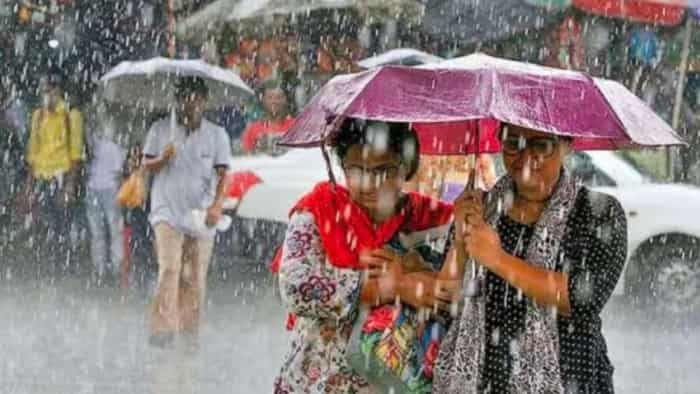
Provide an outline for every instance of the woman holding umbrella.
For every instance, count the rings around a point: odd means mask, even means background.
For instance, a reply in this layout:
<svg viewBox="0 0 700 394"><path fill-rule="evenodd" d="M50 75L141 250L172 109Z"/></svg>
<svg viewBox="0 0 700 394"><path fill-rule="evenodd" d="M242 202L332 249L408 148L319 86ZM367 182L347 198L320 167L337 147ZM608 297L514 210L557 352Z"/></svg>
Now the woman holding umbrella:
<svg viewBox="0 0 700 394"><path fill-rule="evenodd" d="M452 213L452 206L417 194L402 194L402 186L418 169L418 141L414 131L405 123L369 122L347 119L331 142L343 168L348 188L325 181L318 185L293 207L280 259L275 262L272 270L278 272L281 295L287 310L294 315L287 326L293 330L291 346L284 359L282 369L275 383L275 393L357 393L374 392L368 382L349 367L346 357L346 350L359 304L381 305L391 303L399 296L405 302L421 307L424 300L415 290L423 285L428 293L430 285L425 280L408 273L412 264L423 261L397 255L401 249L400 233L412 233L449 223Z"/></svg>
<svg viewBox="0 0 700 394"><path fill-rule="evenodd" d="M479 269L473 287L469 289L463 314L453 325L443 343L438 361L435 383L436 393L613 393L612 367L607 355L606 343L601 331L600 313L611 295L624 267L627 248L626 218L622 207L614 197L594 192L584 187L562 165L571 148L572 139L550 135L521 127L503 126L502 154L507 173L487 195L476 192L464 192L456 203L454 248L441 273L442 280L457 280L465 274L465 264L454 258L459 248L486 270ZM438 295L445 303L454 300L453 292L445 290ZM467 279L472 270L467 266Z"/></svg>

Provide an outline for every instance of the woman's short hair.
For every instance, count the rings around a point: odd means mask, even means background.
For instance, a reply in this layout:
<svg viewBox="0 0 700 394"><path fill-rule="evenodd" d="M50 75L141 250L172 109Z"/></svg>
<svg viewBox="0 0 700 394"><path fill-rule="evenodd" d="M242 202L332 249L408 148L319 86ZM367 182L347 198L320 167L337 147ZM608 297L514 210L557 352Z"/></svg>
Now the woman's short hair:
<svg viewBox="0 0 700 394"><path fill-rule="evenodd" d="M402 163L406 165L408 171L406 176L406 180L410 179L415 175L418 170L420 158L419 155L420 150L419 141L415 132L411 127L409 123L401 122L388 122L376 121L348 118L343 123L331 143L333 150L342 163L351 147L357 145L378 144L385 145L388 151L400 157ZM386 126L387 133L386 137L377 136L375 126L381 125ZM385 138L385 143L383 142L377 142L377 138Z"/></svg>

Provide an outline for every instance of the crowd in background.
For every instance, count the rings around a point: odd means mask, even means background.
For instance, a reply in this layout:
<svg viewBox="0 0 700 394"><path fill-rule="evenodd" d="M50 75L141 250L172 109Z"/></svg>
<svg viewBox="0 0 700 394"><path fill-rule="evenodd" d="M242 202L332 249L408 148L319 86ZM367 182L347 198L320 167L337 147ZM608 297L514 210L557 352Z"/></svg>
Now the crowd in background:
<svg viewBox="0 0 700 394"><path fill-rule="evenodd" d="M55 10L36 4L26 4L15 20L0 32L2 60L11 59L0 82L0 120L3 168L0 204L2 227L0 254L13 255L20 244L39 245L29 248L34 265L22 268L38 274L76 271L76 262L90 252L94 261L112 262L89 267L99 277L120 278L124 259L130 260L142 277L153 265L150 231L144 210L121 211L110 200L121 179L138 166L139 148L152 121L164 115L103 104L92 95L98 76L94 70L103 69L120 57L146 58L162 52L162 41L138 53L138 45L95 41L103 50L85 56L90 49L70 42L88 28L69 24L60 12L76 5L62 1ZM236 72L257 94L243 106L224 108L209 113L206 117L227 129L235 155L265 153L273 156L280 153L274 143L292 124L295 116L321 86L333 76L362 70L357 61L390 48L411 47L448 58L478 50L495 55L580 71L622 81L670 123L678 76L680 29L626 24L575 15L564 16L559 22L508 40L461 47L456 43L435 41L411 25L364 24L355 13L328 12L282 20L274 25L254 28L226 26L202 47L182 43L180 55L203 58ZM693 144L697 143L700 125L700 64L690 64L682 110L681 133ZM153 26L154 10L145 7L119 9L129 16L118 26L129 27L143 44L159 34ZM426 158L429 168L420 173L418 190L436 193L434 173L463 175L469 163ZM697 150L686 150L681 157L680 180L699 183ZM35 62L30 55L34 45L45 45L55 37L60 48ZM43 129L61 136L61 141L42 141ZM7 7L0 1L0 17L7 19ZM49 25L49 19L39 14L51 15L55 23ZM41 71L36 64L50 65ZM81 10L99 12L95 7Z"/></svg>

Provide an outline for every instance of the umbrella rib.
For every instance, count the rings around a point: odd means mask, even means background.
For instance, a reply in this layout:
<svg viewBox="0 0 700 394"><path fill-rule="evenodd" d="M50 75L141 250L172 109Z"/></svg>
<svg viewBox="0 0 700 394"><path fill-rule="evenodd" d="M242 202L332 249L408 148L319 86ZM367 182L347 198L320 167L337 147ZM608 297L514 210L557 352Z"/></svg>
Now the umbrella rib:
<svg viewBox="0 0 700 394"><path fill-rule="evenodd" d="M597 93L601 96L610 109L618 125L626 136L627 136L629 140L636 144L632 139L626 129L623 122L619 117L611 103L601 90L593 77L586 73L582 73L585 77L589 79L592 84L595 88Z"/></svg>

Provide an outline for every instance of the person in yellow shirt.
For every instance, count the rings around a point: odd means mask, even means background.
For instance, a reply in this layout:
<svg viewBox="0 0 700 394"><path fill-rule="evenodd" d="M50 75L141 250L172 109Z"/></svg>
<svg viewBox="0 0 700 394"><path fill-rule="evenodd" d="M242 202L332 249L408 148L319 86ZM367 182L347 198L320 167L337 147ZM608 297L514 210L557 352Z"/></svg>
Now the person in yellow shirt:
<svg viewBox="0 0 700 394"><path fill-rule="evenodd" d="M64 99L63 82L61 75L53 71L41 83L42 105L32 113L31 127L27 149L26 159L29 169L27 201L40 244L39 249L39 275L42 270L57 268L44 261L51 258L64 267L68 266L68 253L71 243L69 237L81 172L81 164L84 158L83 133L83 117L79 111L71 108Z"/></svg>

